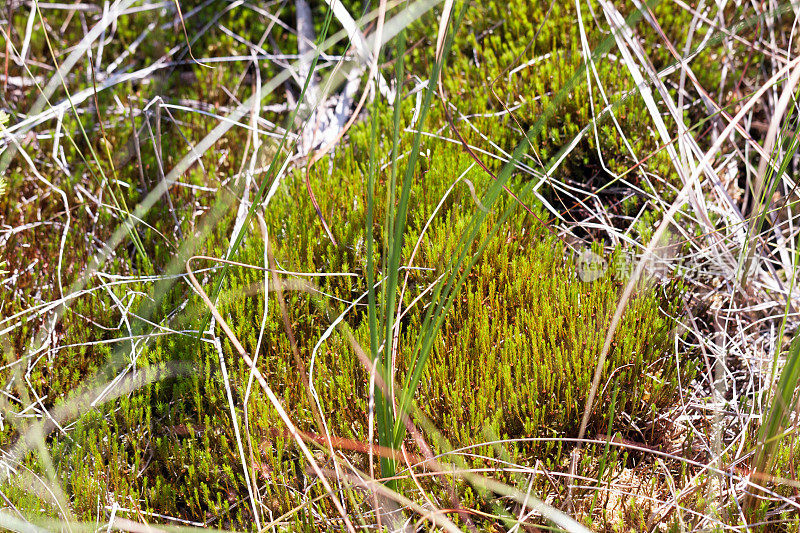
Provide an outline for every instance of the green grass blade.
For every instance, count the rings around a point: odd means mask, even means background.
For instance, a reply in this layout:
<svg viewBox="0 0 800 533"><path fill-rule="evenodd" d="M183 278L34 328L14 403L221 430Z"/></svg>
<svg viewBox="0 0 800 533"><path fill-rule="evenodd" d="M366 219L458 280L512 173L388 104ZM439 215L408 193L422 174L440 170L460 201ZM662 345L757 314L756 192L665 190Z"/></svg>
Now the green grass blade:
<svg viewBox="0 0 800 533"><path fill-rule="evenodd" d="M763 474L768 474L774 459L776 449L780 441L792 408L800 375L800 334L796 334L789 348L786 364L781 373L780 379L768 413L767 420L761 428L758 447L754 464L754 471Z"/></svg>
<svg viewBox="0 0 800 533"><path fill-rule="evenodd" d="M409 412L414 396L435 340L436 335L441 327L458 291L465 281L471 268L476 263L489 241L513 212L517 204L510 204L468 262L467 257L489 212L477 210L467 228L461 236L457 248L461 252L449 260L445 270L449 275L434 292L433 299L436 305L431 305L426 313L420 329L421 333L412 352L411 371L407 374L400 391L400 397L398 401L398 412ZM525 156L543 127L556 111L559 103L565 99L582 79L587 65L585 61L560 91L555 95L550 104L517 145L509 161L505 164L495 180L488 187L480 203L490 211L509 180L517 164ZM615 43L614 35L609 35L596 48L592 55L596 61L611 48ZM395 446L399 445L405 434L405 427L396 419L394 437ZM634 27L642 18L642 11L634 10L626 19L627 27ZM534 184L530 181L517 196L524 199ZM549 161L548 168L555 162L554 158ZM653 5L656 0L651 0L646 7ZM447 48L452 41L448 40Z"/></svg>

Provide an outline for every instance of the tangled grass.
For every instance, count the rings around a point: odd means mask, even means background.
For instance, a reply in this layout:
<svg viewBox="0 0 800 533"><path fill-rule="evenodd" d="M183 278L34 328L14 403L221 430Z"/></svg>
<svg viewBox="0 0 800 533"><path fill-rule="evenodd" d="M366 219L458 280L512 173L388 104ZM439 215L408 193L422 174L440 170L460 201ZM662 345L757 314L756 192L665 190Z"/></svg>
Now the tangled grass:
<svg viewBox="0 0 800 533"><path fill-rule="evenodd" d="M798 526L795 432L799 351L797 340L797 84L796 3L690 5L683 2L584 3L326 2L126 1L55 4L10 0L0 22L4 57L0 162L0 239L5 265L0 278L0 450L0 526L13 530L305 529L655 531L795 531Z"/></svg>

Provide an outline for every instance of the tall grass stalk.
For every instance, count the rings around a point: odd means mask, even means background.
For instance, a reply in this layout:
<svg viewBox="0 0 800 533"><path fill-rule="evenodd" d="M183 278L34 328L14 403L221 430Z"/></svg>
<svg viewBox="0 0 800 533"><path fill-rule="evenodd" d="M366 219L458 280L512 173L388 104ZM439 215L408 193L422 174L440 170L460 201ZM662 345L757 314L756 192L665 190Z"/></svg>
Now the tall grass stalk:
<svg viewBox="0 0 800 533"><path fill-rule="evenodd" d="M283 156L289 143L288 136L305 100L313 76L317 75L316 69L321 53L345 36L345 31L340 31L328 38L327 36L333 17L333 10L329 5L323 24L323 29L315 47L309 70L296 104L286 122L287 127L277 146L252 203L245 216L239 232L233 237L227 253L227 258L234 258L245 236L246 231L256 211L267 198L267 194L274 186L289 158ZM442 0L418 0L388 22L381 44L403 32L403 28L408 26ZM229 269L228 265L224 265L210 296L212 301L216 301L220 294ZM264 94L279 86L290 77L288 68L269 82ZM199 158L196 154L191 154L192 160L181 161L166 178L167 183L177 178L176 170L181 172L190 165L193 159ZM216 127L221 130L218 135L208 134L209 148L230 126L227 120ZM249 100L241 105L235 115L244 114L252 105ZM206 313L200 329L201 334L207 329L211 315ZM375 10L361 20L366 22L377 16L378 10ZM292 68L298 65L306 58L300 58ZM231 116L228 120L236 120L238 116Z"/></svg>
<svg viewBox="0 0 800 533"><path fill-rule="evenodd" d="M762 168L767 169L763 178L759 175L753 191L755 207L748 226L747 239L741 253L739 280L742 286L746 286L749 273L752 268L764 224L772 213L772 199L791 165L798 147L799 118L795 117L791 128L788 121L781 127L769 158L762 161ZM759 430L752 470L758 477L755 484L760 485L767 480L776 456L776 451L784 433L794 401L800 376L800 331L791 340L784 366L781 370L766 417ZM795 252L792 274L788 276L790 282L784 315L780 327L774 356L767 383L773 383L778 369L779 358L783 350L784 332L788 317L792 309L791 299L796 283L798 257ZM793 70L789 83L780 100L788 102L800 75L800 65ZM761 491L756 488L745 495L744 508L749 513L753 513L757 500L757 496ZM783 157L778 161L781 148L780 140L788 137L789 141L783 152ZM775 120L781 120L780 116L773 118L773 127Z"/></svg>
<svg viewBox="0 0 800 533"><path fill-rule="evenodd" d="M366 228L368 302L369 308L368 315L370 334L370 346L375 367L385 384L384 390L377 390L375 400L379 442L381 446L395 448L400 447L396 429L401 418L396 416L393 402L391 350L395 326L395 311L400 281L399 272L411 192L423 131L435 92L434 88L452 42L452 33L444 48L444 52L433 64L421 107L417 125L400 189L400 196L396 211L392 213L397 187L397 165L400 137L400 111L402 103L399 84L394 103L392 145L391 175L387 192L387 213L384 224L384 256L383 263L387 278L382 288L379 308L374 287L375 276L373 223L374 219L375 176L378 163L375 148L378 142L377 119L377 109L373 109L372 117L370 157L368 171ZM384 456L381 460L382 476L394 479L396 469L396 460ZM405 50L404 32L401 32L396 69L398 80L402 79ZM465 2L453 27L453 33L457 31L461 20L469 4ZM401 397L407 397L410 387L416 388L416 383L409 383L401 391ZM401 413L408 413L407 404L400 405ZM423 331L423 335L435 333L431 331ZM395 481L390 481L390 485L396 485Z"/></svg>
<svg viewBox="0 0 800 533"><path fill-rule="evenodd" d="M797 385L800 378L800 332L793 338L788 351L786 363L781 373L768 413L767 418L761 427L752 471L758 476L756 485L762 485L770 476L770 472L775 459L777 448L783 436L789 416L792 411L797 390ZM744 508L751 513L756 503L756 496L761 492L756 489L752 493L748 493L745 498Z"/></svg>
<svg viewBox="0 0 800 533"><path fill-rule="evenodd" d="M414 397L436 338L457 295L486 246L514 210L517 204L510 204L497 219L486 237L475 247L479 231L516 168L517 163L525 156L548 119L555 111L559 102L566 98L582 77L587 66L584 62L578 70L553 98L542 116L537 119L516 147L508 161L487 188L480 203L485 209L476 209L471 220L459 238L456 254L448 260L445 269L445 276L435 289L413 347L408 371L396 393L396 403L376 398L376 414L380 445L398 449L407 431L402 417L413 411ZM419 113L419 117L402 181L398 205L394 213L387 213L384 230L387 239L385 249L386 278L380 303L371 295L369 319L372 354L376 367L387 384L392 383L392 374L390 353L395 322L396 297L399 283L399 269L411 187L426 117L432 103L437 82L467 7L465 2L453 20L452 27L432 68ZM367 219L366 234L368 254L368 284L372 287L374 264L370 251L374 249L372 229L374 203L375 155L371 150L367 192ZM400 96L398 92L393 123L392 172L386 198L392 201L397 187L395 169L398 150ZM592 59L597 60L613 46L613 36L608 36L594 49ZM393 459L385 458L382 462L383 477L393 477L396 469ZM641 10L635 10L625 19L628 26L635 26L642 18ZM536 185L532 180L524 186L517 197L524 198ZM378 141L373 122L372 139L373 147ZM560 157L557 153L547 166L556 165ZM399 56L397 69L402 69L402 56ZM392 211L393 202L387 205L387 211ZM388 440L386 434L386 428L391 428Z"/></svg>
<svg viewBox="0 0 800 533"><path fill-rule="evenodd" d="M774 463L778 446L782 438L794 404L800 378L800 332L796 332L788 349L785 365L781 370L768 412L766 421L760 427L753 464L753 472L758 476L757 484L762 485L764 480L768 479ZM769 381L772 384L778 365L778 359L781 355L785 328L791 309L790 299L786 305L784 316L780 328ZM756 496L761 492L757 489L745 496L744 507L747 512L752 512L756 503ZM799 254L795 252L793 268L790 278L791 282L788 291L789 295L793 294L796 283ZM797 136L795 133L790 144L791 148L781 163L780 173L786 170L787 162L794 153L794 149L797 143ZM768 202L758 219L763 220L769 207ZM774 183L770 189L776 188L778 184ZM743 276L746 276L746 267ZM759 223L754 227L760 227Z"/></svg>

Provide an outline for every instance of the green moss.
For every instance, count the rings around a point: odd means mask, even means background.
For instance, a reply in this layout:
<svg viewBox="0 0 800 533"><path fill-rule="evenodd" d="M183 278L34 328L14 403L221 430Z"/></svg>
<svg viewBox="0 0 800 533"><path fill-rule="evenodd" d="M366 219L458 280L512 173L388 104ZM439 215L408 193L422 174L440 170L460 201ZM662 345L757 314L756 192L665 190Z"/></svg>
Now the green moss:
<svg viewBox="0 0 800 533"><path fill-rule="evenodd" d="M253 523L215 346L195 338L206 307L182 281L137 279L143 268L129 247L122 246L106 271L133 277L127 284L105 289L101 278L90 281L89 292L71 303L58 330L64 350L37 362L29 378L48 407L59 405L92 374L111 380L127 365L131 343L113 341L127 335L114 295L149 323L134 319L134 335L155 335L137 344L137 372L178 361L190 364L190 373L156 382L118 400L89 409L63 434L54 432L47 442L72 510L80 519L93 520L100 502L114 500L124 507L245 529ZM549 233L542 220L550 216L532 196L524 199L536 218L520 208L489 244L445 322L416 398L419 408L442 433L432 440L437 452L487 442L489 434L502 439L556 439L545 443L526 441L479 449L489 459L475 459L470 465L495 467L497 457L533 465L540 458L551 468L561 469L577 430L608 325L626 278L609 274L590 284L577 280L575 254ZM471 5L443 80L445 92L459 111L455 123L466 142L498 155L513 148L527 129L543 119L528 164L542 171L605 106L595 94L592 110L573 5L556 3L549 15L544 5L516 0ZM333 159L287 175L265 216L279 266L297 272L365 272L365 230L382 243L379 227L364 229L368 127L358 124ZM672 358L674 321L682 288L672 283L639 289L624 316L601 375L601 387L590 419L589 437L608 430L658 446L664 433L656 419L677 400L676 383L691 381L694 365ZM559 169L561 179L601 187L646 158L641 168L671 185L678 179L649 127L649 115L626 70L608 60L597 63L597 74L634 151L632 155L608 117L598 121L599 141L588 133ZM256 387L247 404L254 477L275 517L321 493L275 412ZM67 188L73 205L88 205L75 190L78 181L108 195L108 186L97 178L100 169L129 185L114 192L133 206L159 178L154 143L143 129L141 162L137 161L130 142L130 120L102 118L115 160L80 161L88 146L100 148L97 118L83 117L90 139L78 139L78 121L67 115L63 128L76 138L76 148L62 141L67 159L75 166ZM367 442L368 377L346 339L337 332L322 345L314 360L314 384L332 434L361 443ZM318 279L319 293L287 292L288 318L304 364L310 367L313 346L337 315L366 290L362 276ZM404 261L443 194L474 161L458 144L425 136L421 149L425 154L415 175ZM476 205L464 182L455 187L423 238L403 301L406 305L440 275ZM276 302L271 298L259 354L259 368L302 430L321 433L299 377ZM175 186L169 192L184 239L175 236L168 204L158 202L138 231L156 272L163 274L180 247L201 231L194 215L217 200L211 192ZM183 85L174 71L151 84L129 84L99 96L101 110L130 95L144 103L160 92L180 99L231 104L223 89L238 84L245 68L185 66L198 82ZM256 353L264 305L262 271L233 267L224 284L219 308L249 353ZM21 277L16 288L23 296L2 309L5 317L31 307L38 298L57 298L54 286L37 295L40 279L52 279L61 236L58 226L12 236L8 249L34 250L44 266ZM188 185L221 187L230 196L240 191L226 179L238 170L245 133L234 131L180 180ZM107 239L120 220L119 212L103 208L98 214L76 209L64 259L66 285L76 279L87 265L85 231L98 225L97 237ZM186 151L217 123L212 117L175 111L178 126L162 118L162 153L167 169ZM192 44L194 56L249 54L249 48L215 27ZM430 17L412 28L410 73L424 76L434 38ZM10 222L59 218L60 204L52 197L3 209ZM195 245L195 250L219 257L226 251L235 214L228 212ZM236 405L243 405L249 370L224 337L221 342ZM26 513L58 516L54 503L2 480L2 490ZM398 373L407 372L407 347L418 336L425 297L403 317ZM153 13L124 19L108 55L119 54L150 22L164 22ZM264 243L256 224L252 225L235 260L263 267ZM237 32L268 22L248 9L225 12L218 22ZM290 518L297 529L318 527L314 513L336 514L325 498ZM140 51L151 58L182 41L181 31L163 30ZM718 71L708 67L721 44L700 53L696 61L704 87L719 85ZM356 306L344 320L362 346L369 345L364 306ZM462 501L494 513L497 499L457 482ZM8 177L12 197L32 197L25 169L13 167ZM389 157L391 110L379 106L380 156ZM23 323L16 331L11 353L25 353L38 329ZM213 2L187 24L193 36L224 3ZM452 138L440 103L431 110L430 129ZM612 467L626 458L590 448L582 468L593 469L590 459L602 458ZM338 244L327 239L307 191L306 180L316 194L320 209ZM596 48L607 36L584 11L590 47ZM689 14L681 13L665 21L667 35L680 36ZM569 201L545 185L541 192L559 211L570 212ZM492 179L475 166L465 177L481 192ZM650 186L640 173L630 173L622 193ZM0 445L9 446L24 428L7 425L0 433ZM32 260L27 251L9 256L9 267L22 270ZM280 32L275 40L283 52L295 52L296 38ZM629 195L620 209L629 216L638 212L642 198ZM647 241L655 213L642 215L638 236ZM403 122L409 126L415 103L411 97L403 102ZM40 460L31 452L24 466L43 475ZM369 469L364 454L347 453L355 467ZM63 35L64 44L76 40L77 18ZM40 38L30 49L35 57L48 58ZM510 187L517 191L531 178L519 172ZM387 208L380 193L374 220L381 221ZM496 172L502 163L485 156L486 167ZM242 101L252 90L244 83L236 95ZM655 14L667 17L668 3L660 3ZM668 66L671 58L663 54L655 67ZM440 496L445 490L432 483L425 487ZM263 65L265 77L278 71L274 65ZM497 214L512 201L506 197L494 209ZM40 149L47 154L54 145L45 138ZM388 168L377 177L382 186L388 178ZM140 186L140 163L148 186ZM471 127L459 118L472 114ZM278 102L280 91L263 103ZM2 370L4 384L14 373ZM606 408L615 393L615 411ZM289 8L280 17L291 23ZM18 13L14 26L25 27ZM201 280L209 291L214 280Z"/></svg>
<svg viewBox="0 0 800 533"><path fill-rule="evenodd" d="M492 241L448 317L429 364L417 402L452 445L483 443L487 430L503 438L574 436L606 329L623 281L609 276L585 285L577 280L574 259L533 216L521 214ZM213 515L228 527L247 527L251 520L248 505L232 505L246 494L215 350L207 342L198 346L190 336L172 335L154 339L138 358L141 367L177 360L190 360L195 367L190 377L164 381L85 418L58 450L58 468L75 499L74 508L89 513L99 487L105 487L121 501L135 501L144 509L200 520ZM366 140L359 131L353 133L349 147L336 157L344 163L330 177L322 164L308 177L313 185L330 193L319 197L321 210L342 245L336 246L308 226L318 222L300 173L287 179L285 193L275 198L267 217L278 262L286 270L320 272L360 271L364 269L362 183L355 155L365 148ZM596 404L602 407L613 388L623 390L617 405L644 429L653 424L658 413L673 402L678 374L670 351L674 295L665 297L647 289L635 298L617 335L601 382L605 385ZM363 443L366 437L368 377L345 340L336 334L322 346L314 363L314 382L332 434ZM298 503L295 493L305 482L295 449L285 438L277 415L257 390L248 403L251 437L256 444L256 477L268 485L274 513L286 512ZM301 429L319 433L294 364L276 304L272 302L259 358L262 371ZM475 206L466 187L457 187L424 237L415 265L427 269L412 272L405 304L439 274ZM250 353L255 352L263 308L262 271L234 268L225 283L220 309ZM470 158L451 144L431 143L428 171L418 176L413 194L416 208L410 222L406 257L434 206L453 179L452 169L466 168ZM311 365L311 347L346 304L326 297L327 314L320 309L317 296L294 292L287 294L290 322L305 364ZM526 443L507 446L513 460L527 462L543 455L554 468L561 460L562 444L536 445ZM318 285L323 293L348 302L364 292L363 281L348 277L327 279ZM237 404L243 397L249 371L226 340L222 342ZM424 299L405 316L398 365L400 374L406 370L403 352L418 333ZM263 265L263 242L257 232L251 232L237 260L254 265ZM358 307L346 317L360 343L368 344L364 311ZM186 308L192 311L170 325L177 330L196 326L202 306L194 296ZM599 406L591 420L591 431L607 427L609 414ZM224 236L214 232L204 247L221 255ZM177 287L162 304L163 313L187 295ZM474 169L469 176L479 186L488 180ZM78 445L96 457L89 468ZM660 430L652 425L649 436L657 442ZM356 455L355 464L366 469L365 457ZM691 379L690 366L680 371L684 380Z"/></svg>

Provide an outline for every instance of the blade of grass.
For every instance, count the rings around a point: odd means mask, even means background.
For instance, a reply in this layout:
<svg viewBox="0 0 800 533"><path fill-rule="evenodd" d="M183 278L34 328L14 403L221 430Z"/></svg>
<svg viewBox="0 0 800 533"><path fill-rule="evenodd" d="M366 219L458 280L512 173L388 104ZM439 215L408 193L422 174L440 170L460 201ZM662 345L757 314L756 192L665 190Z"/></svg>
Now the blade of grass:
<svg viewBox="0 0 800 533"><path fill-rule="evenodd" d="M400 191L400 198L396 213L391 221L393 225L385 229L391 236L389 242L389 255L388 259L384 322L383 329L384 351L389 351L394 328L397 291L399 280L399 268L408 211L411 186L421 143L422 131L432 102L437 80L453 41L452 32L447 39L443 52L433 65L419 114L417 129L413 139ZM388 421L394 429L386 429L393 434L390 444L394 447L399 446L398 427L405 429L399 418L393 418ZM465 1L453 27L456 32L468 6ZM408 396L408 387L404 384L401 390L401 398ZM401 400L398 408L404 413L408 412ZM390 464L387 473L394 473L394 464ZM395 129L399 126L395 118ZM397 147L393 144L393 154ZM395 130L394 139L398 138ZM399 95L396 101L399 106Z"/></svg>
<svg viewBox="0 0 800 533"><path fill-rule="evenodd" d="M780 441L787 421L792 410L798 382L800 378L800 334L796 334L789 348L786 363L782 371L770 409L766 423L762 425L753 469L754 473L768 474L775 459L775 452ZM759 491L748 492L743 505L746 510L751 511L756 501L756 496Z"/></svg>
<svg viewBox="0 0 800 533"><path fill-rule="evenodd" d="M794 400L800 378L800 331L794 337L789 347L786 361L779 378L768 414L767 421L761 426L756 447L756 454L753 464L753 472L757 475L762 474L766 476L770 473L775 457L775 452L782 436L787 421L794 405ZM787 303L778 336L778 343L775 350L775 356L772 367L771 378L775 375L779 357L782 350L782 344L784 332L789 315L789 306ZM761 492L757 489L746 494L743 506L746 513L751 512L756 502L756 496ZM798 254L795 254L794 275L791 276L792 283L789 290L790 295L795 287Z"/></svg>
<svg viewBox="0 0 800 533"><path fill-rule="evenodd" d="M445 268L448 277L437 288L433 296L434 305L429 306L420 328L421 332L412 351L411 370L404 379L398 402L398 412L408 412L438 331L442 325L459 289L464 283L471 269L476 263L489 241L513 212L514 205L508 206L468 262L467 257L482 225L500 194L510 179L517 164L525 156L543 127L556 111L558 104L567 97L582 79L587 66L584 61L580 67L553 98L548 106L517 145L510 158L487 189L481 203L487 210L478 209L460 238L457 248L460 252L451 258ZM605 38L596 48L592 55L594 61L610 50L615 41L613 35ZM635 10L625 21L628 26L633 27L642 19L640 10ZM396 421L394 436L396 446L404 437L404 428ZM537 185L530 181L517 196L523 199ZM549 170L560 157L557 153L548 163ZM452 36L447 39L446 50L450 47ZM413 148L409 158L415 154ZM447 56L447 50L442 56Z"/></svg>
<svg viewBox="0 0 800 533"><path fill-rule="evenodd" d="M256 210L262 203L267 187L275 177L275 170L282 167L278 166L279 157L287 143L288 133L300 109L300 105L309 86L311 77L315 70L321 51L340 39L344 32L340 32L330 39L325 39L332 19L332 10L328 8L322 34L316 47L309 75L305 82L296 106L288 120L286 130L275 152L276 154L270 164L253 202L244 219L241 230L232 240L232 244L229 248L229 258L234 256L244 238L246 229ZM399 31L396 24L405 22L407 26L440 1L420 0L390 21L389 30ZM231 127L225 123L221 123L199 144L204 145L204 151L209 147ZM211 294L212 300L218 297L228 271L228 266L224 265L216 285ZM271 86L276 87L290 77L288 70L281 75L277 76L271 80ZM187 161L183 167L183 159L170 173L168 181L174 180L178 174L173 175L173 172L180 169L181 174L192 160ZM236 119L241 118L251 104L249 99L240 106L235 114L242 113ZM201 334L208 326L210 315L206 314L200 329ZM397 34L391 31L387 31L384 37L383 42ZM411 18L403 15L411 11Z"/></svg>

